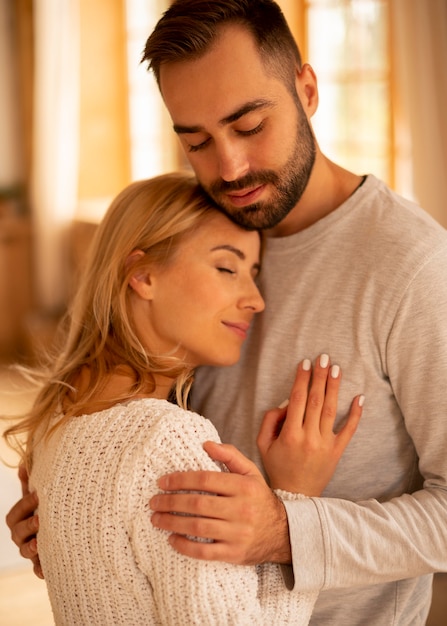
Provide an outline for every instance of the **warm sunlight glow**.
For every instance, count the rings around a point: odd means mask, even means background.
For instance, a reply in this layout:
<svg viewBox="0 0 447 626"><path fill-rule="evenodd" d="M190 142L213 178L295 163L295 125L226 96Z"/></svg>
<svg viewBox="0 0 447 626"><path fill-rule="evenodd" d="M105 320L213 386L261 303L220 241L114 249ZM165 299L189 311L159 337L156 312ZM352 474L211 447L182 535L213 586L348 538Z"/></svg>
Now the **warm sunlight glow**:
<svg viewBox="0 0 447 626"><path fill-rule="evenodd" d="M308 0L307 5L307 59L317 73L320 96L319 109L313 120L317 136L324 152L331 158L348 168L359 173L372 172L391 184L391 103L388 20L387 6L385 0L352 0L344 2L337 0Z"/></svg>
<svg viewBox="0 0 447 626"><path fill-rule="evenodd" d="M143 0L126 0L127 43L129 94L129 117L131 148L131 171L133 180L150 177L176 168L174 136L172 132L167 114L154 79L147 71L146 66L140 63L145 41L163 12L169 4L167 0L155 0L151 2Z"/></svg>

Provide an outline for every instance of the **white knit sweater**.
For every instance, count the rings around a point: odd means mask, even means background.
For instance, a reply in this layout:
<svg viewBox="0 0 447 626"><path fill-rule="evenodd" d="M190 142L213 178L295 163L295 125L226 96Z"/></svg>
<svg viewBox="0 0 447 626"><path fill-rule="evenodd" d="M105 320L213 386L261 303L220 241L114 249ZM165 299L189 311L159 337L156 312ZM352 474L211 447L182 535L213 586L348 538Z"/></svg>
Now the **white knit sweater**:
<svg viewBox="0 0 447 626"><path fill-rule="evenodd" d="M38 547L56 624L75 626L166 624L179 625L288 624L307 625L318 592L300 594L286 589L278 566L272 564L256 567L239 566L190 559L175 552L168 543L166 532L154 528L150 521L149 498L158 491L156 481L159 476L177 470L222 470L204 452L202 445L205 440L220 440L209 420L161 400L141 399L90 415L73 418L36 450L31 481L39 496L40 529L38 535Z"/></svg>

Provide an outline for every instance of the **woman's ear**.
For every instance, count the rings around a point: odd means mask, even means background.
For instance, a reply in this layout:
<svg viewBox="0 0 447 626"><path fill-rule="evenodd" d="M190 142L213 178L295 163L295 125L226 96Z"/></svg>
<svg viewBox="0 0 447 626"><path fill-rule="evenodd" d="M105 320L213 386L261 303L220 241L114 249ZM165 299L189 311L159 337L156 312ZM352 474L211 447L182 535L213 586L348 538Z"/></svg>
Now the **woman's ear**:
<svg viewBox="0 0 447 626"><path fill-rule="evenodd" d="M152 300L152 288L150 272L148 267L137 267L131 275L129 279L129 285L143 300ZM145 256L143 250L134 250L126 260L126 269L132 271L132 266L136 265L139 259Z"/></svg>

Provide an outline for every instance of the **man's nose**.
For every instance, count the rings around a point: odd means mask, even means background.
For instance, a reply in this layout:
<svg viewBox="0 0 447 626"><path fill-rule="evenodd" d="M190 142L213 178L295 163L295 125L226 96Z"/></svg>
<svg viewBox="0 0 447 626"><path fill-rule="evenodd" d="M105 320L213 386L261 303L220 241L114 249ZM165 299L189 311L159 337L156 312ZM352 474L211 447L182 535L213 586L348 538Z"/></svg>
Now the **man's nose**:
<svg viewBox="0 0 447 626"><path fill-rule="evenodd" d="M249 161L246 152L241 145L233 141L228 141L217 146L217 151L219 174L222 179L227 182L235 181L245 175L249 170Z"/></svg>

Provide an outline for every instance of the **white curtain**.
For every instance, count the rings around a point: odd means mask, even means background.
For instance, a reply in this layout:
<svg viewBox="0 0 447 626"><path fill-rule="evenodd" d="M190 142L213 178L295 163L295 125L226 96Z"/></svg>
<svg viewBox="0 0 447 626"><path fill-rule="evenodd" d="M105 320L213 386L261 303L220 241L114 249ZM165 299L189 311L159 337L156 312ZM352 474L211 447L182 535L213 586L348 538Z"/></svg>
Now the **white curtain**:
<svg viewBox="0 0 447 626"><path fill-rule="evenodd" d="M34 3L35 17L35 56L33 142L31 193L32 210L35 232L35 269L37 304L43 312L51 314L59 311L65 305L67 290L67 257L65 253L68 228L76 209L78 185L79 123L79 0L39 0Z"/></svg>
<svg viewBox="0 0 447 626"><path fill-rule="evenodd" d="M396 89L396 147L400 167L397 171L396 187L404 194L412 193L418 202L442 224L447 228L447 0L391 0L392 34ZM401 189L402 181L411 171L412 189Z"/></svg>

